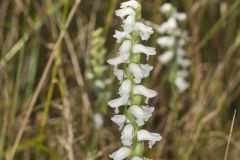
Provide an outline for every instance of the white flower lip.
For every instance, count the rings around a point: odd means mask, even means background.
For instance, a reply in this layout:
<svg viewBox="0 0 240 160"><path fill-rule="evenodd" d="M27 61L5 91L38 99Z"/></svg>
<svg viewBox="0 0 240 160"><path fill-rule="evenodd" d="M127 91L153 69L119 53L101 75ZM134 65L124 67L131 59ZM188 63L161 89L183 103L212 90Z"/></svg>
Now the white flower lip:
<svg viewBox="0 0 240 160"><path fill-rule="evenodd" d="M128 100L129 96L124 96L126 95L122 96L116 99L114 99L108 102L108 105L112 108L114 108L116 113L120 112L119 111L118 107L119 109L119 107L127 104L128 102Z"/></svg>
<svg viewBox="0 0 240 160"><path fill-rule="evenodd" d="M136 53L145 53L143 54L147 55L147 60L148 58L148 56L153 55L157 54L156 53L156 49L152 47L148 47L141 44L136 44L133 48L133 52Z"/></svg>
<svg viewBox="0 0 240 160"><path fill-rule="evenodd" d="M121 130L123 127L126 120L126 116L124 115L115 115L110 119L119 126L119 130Z"/></svg>
<svg viewBox="0 0 240 160"><path fill-rule="evenodd" d="M134 28L134 30L138 31L139 32L140 32L141 39L144 40L148 40L150 36L153 32L153 29L152 28L147 26L140 22L136 22Z"/></svg>
<svg viewBox="0 0 240 160"><path fill-rule="evenodd" d="M156 96L157 94L157 92L153 90L149 89L142 85L136 85L135 87L134 85L133 93L136 95L142 95L148 98L152 98Z"/></svg>
<svg viewBox="0 0 240 160"><path fill-rule="evenodd" d="M139 130L137 134L137 137L139 141L149 141L149 148L153 148L152 147L156 142L161 140L163 138L159 135L161 134L156 133L152 133L146 130L142 129L143 130Z"/></svg>
<svg viewBox="0 0 240 160"><path fill-rule="evenodd" d="M122 44L120 48L119 47L119 51L120 55L126 55L128 56L124 58L129 58L130 54L131 45L131 41L129 40L125 40Z"/></svg>
<svg viewBox="0 0 240 160"><path fill-rule="evenodd" d="M123 81L119 89L119 92L118 92L120 96L129 95L131 88L131 80L127 79Z"/></svg>
<svg viewBox="0 0 240 160"><path fill-rule="evenodd" d="M127 124L124 128L121 135L121 138L123 145L127 146L131 146L132 144L133 137L134 135L134 129L132 125L131 124Z"/></svg>
<svg viewBox="0 0 240 160"><path fill-rule="evenodd" d="M113 37L116 38L118 43L122 42L123 39L131 39L130 35L128 34L130 33L123 32L116 30L115 31L115 35L114 33Z"/></svg>
<svg viewBox="0 0 240 160"><path fill-rule="evenodd" d="M139 65L134 63L131 63L128 67L129 71L134 74L135 80L134 78L135 83L140 83L142 79L144 76L141 69Z"/></svg>
<svg viewBox="0 0 240 160"><path fill-rule="evenodd" d="M126 158L130 155L131 151L131 149L127 147L122 147L110 155L110 159L111 158L114 160L122 160Z"/></svg>

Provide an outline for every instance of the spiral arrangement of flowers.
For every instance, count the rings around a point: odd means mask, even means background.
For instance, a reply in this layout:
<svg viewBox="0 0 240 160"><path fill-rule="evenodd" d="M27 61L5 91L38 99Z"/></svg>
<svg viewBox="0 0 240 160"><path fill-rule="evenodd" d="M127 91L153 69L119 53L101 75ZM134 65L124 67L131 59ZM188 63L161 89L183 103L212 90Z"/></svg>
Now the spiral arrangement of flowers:
<svg viewBox="0 0 240 160"><path fill-rule="evenodd" d="M191 62L187 57L187 53L184 49L185 43L186 45L186 40L188 37L187 31L184 30L180 28L180 23L184 22L185 21L187 17L185 13L177 12L177 9L169 3L166 3L161 6L160 10L163 15L168 19L158 27L157 32L159 32L162 36L158 38L157 42L164 50L165 48L165 52L159 56L159 61L163 64L170 64L174 73L174 82L180 93L184 92L189 88L189 84L186 79L189 75L188 68L191 64Z"/></svg>
<svg viewBox="0 0 240 160"><path fill-rule="evenodd" d="M152 115L154 108L148 105L148 100L156 96L157 92L147 88L141 84L143 79L149 76L150 72L153 68L148 62L149 57L156 54L155 48L149 47L139 43L141 40L145 41L149 39L150 35L154 32L152 28L140 22L141 16L141 4L135 0L131 0L126 2L121 3L120 9L116 10L116 15L122 19L123 23L123 31L117 31L116 29L114 36L121 45L119 49L118 56L108 60L108 63L114 66L114 73L119 81L120 85L118 93L120 97L112 100L108 102L108 105L115 110L116 115L115 115L110 119L116 123L121 131L121 139L123 146L119 149L110 155L110 158L117 160L127 159L136 160L148 159L143 157L144 149L144 141L147 141L150 149L156 142L161 140L160 134L156 133L152 133L144 129L143 126Z"/></svg>

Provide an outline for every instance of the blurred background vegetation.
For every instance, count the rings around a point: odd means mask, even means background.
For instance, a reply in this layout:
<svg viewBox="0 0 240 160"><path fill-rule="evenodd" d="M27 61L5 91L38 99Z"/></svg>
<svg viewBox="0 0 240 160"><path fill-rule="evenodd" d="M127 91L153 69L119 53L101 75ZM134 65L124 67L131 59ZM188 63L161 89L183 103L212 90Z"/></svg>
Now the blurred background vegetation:
<svg viewBox="0 0 240 160"><path fill-rule="evenodd" d="M114 15L115 8L119 8L120 0L0 0L0 160L66 160L108 160L108 154L113 152L120 146L119 131L110 119L113 114L113 110L108 110L107 101L117 94L118 83L113 74L112 68L106 64L107 58L116 56L118 47L113 36L114 30L119 29L121 20ZM190 160L216 160L223 159L240 160L240 134L239 130L240 82L240 0L172 0L171 2L179 10L187 13L188 19L185 25L189 33L190 39L186 46L192 65L190 69L191 75L189 79L191 86L187 93L177 95L176 110L172 110L169 105L172 96L171 87L167 80L167 76L172 69L161 65L156 58L149 59L154 66L154 70L151 75L145 82L149 87L159 92L158 96L150 102L156 109L155 113L147 125L148 129L162 134L163 138L151 151L146 151L146 155L157 160L163 159ZM160 0L142 0L143 12L143 19L159 24L165 20L159 11L159 7L166 1ZM149 45L156 47L159 55L163 52L156 44L156 40L159 36L156 32L151 38ZM235 109L236 115L231 138L229 136L232 121ZM95 124L100 121L103 116L103 126ZM229 151L225 150L229 142Z"/></svg>

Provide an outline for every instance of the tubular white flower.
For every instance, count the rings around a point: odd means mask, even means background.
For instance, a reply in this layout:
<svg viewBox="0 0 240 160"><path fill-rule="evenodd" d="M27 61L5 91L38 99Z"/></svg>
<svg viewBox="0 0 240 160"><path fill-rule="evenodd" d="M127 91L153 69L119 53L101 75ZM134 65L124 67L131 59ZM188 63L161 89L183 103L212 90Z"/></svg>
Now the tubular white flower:
<svg viewBox="0 0 240 160"><path fill-rule="evenodd" d="M119 107L125 105L129 104L128 103L128 100L129 96L125 95L123 96L122 96L116 99L114 99L108 102L108 104L110 107L115 109L115 113L118 113L119 111Z"/></svg>
<svg viewBox="0 0 240 160"><path fill-rule="evenodd" d="M175 38L170 36L163 36L165 37L161 37L157 39L157 43L163 48L170 48L174 47L175 42Z"/></svg>
<svg viewBox="0 0 240 160"><path fill-rule="evenodd" d="M142 106L142 108L144 115L144 121L147 122L150 117L151 117L153 112L154 112L154 107L144 106Z"/></svg>
<svg viewBox="0 0 240 160"><path fill-rule="evenodd" d="M140 64L140 67L142 71L142 73L144 77L148 77L150 73L150 72L153 68L154 67L147 64Z"/></svg>
<svg viewBox="0 0 240 160"><path fill-rule="evenodd" d="M131 63L128 67L129 71L134 74L135 80L134 78L135 83L138 83L136 84L140 83L143 78L148 77L150 72L153 68L153 67L147 64L140 64L140 65L133 63Z"/></svg>
<svg viewBox="0 0 240 160"><path fill-rule="evenodd" d="M127 146L131 146L132 144L134 133L134 129L132 125L131 124L127 124L124 128L121 135L121 138L123 145Z"/></svg>
<svg viewBox="0 0 240 160"><path fill-rule="evenodd" d="M131 151L131 149L127 147L122 147L110 155L110 159L111 158L114 160L122 160L126 158L130 155Z"/></svg>
<svg viewBox="0 0 240 160"><path fill-rule="evenodd" d="M122 44L120 48L119 49L120 56L124 57L124 59L128 59L130 55L131 43L131 41L129 40L125 40Z"/></svg>
<svg viewBox="0 0 240 160"><path fill-rule="evenodd" d="M94 127L97 129L101 129L104 123L104 121L102 115L98 113L96 113L96 115L95 113L93 117L94 123Z"/></svg>
<svg viewBox="0 0 240 160"><path fill-rule="evenodd" d="M142 79L144 76L141 69L139 65L134 63L132 63L128 66L129 72L130 70L133 74L135 78L135 80L134 78L135 83L140 83Z"/></svg>
<svg viewBox="0 0 240 160"><path fill-rule="evenodd" d="M175 18L171 18L166 22L165 22L160 26L159 27L158 29L157 29L159 33L163 34L164 33L170 33L178 29L178 25Z"/></svg>
<svg viewBox="0 0 240 160"><path fill-rule="evenodd" d="M131 88L131 80L127 79L123 81L119 89L119 92L118 93L120 96L129 95Z"/></svg>
<svg viewBox="0 0 240 160"><path fill-rule="evenodd" d="M116 78L121 82L122 82L124 74L124 71L120 69L119 70L116 66L114 69L114 75L118 77Z"/></svg>
<svg viewBox="0 0 240 160"><path fill-rule="evenodd" d="M160 8L160 10L163 14L167 14L173 10L173 6L169 3L167 3L163 4Z"/></svg>
<svg viewBox="0 0 240 160"><path fill-rule="evenodd" d="M125 19L123 18L130 15L135 15L136 14L135 10L130 7L125 7L127 8L124 8L116 10L115 14L116 12L116 16L121 17L121 19Z"/></svg>
<svg viewBox="0 0 240 160"><path fill-rule="evenodd" d="M143 106L141 107L136 105L132 105L129 110L131 114L135 116L136 120L136 124L137 122L138 126L141 126L145 124L152 115L152 113L154 110L154 108L152 107Z"/></svg>
<svg viewBox="0 0 240 160"><path fill-rule="evenodd" d="M185 92L189 87L189 83L183 78L185 77L177 76L175 80L175 83L177 87L181 93Z"/></svg>
<svg viewBox="0 0 240 160"><path fill-rule="evenodd" d="M119 129L120 131L123 127L126 120L126 116L124 115L114 115L111 119L112 121L116 123L119 127Z"/></svg>
<svg viewBox="0 0 240 160"><path fill-rule="evenodd" d="M161 134L156 133L152 133L146 130L142 129L143 130L139 130L137 134L137 137L139 141L149 141L149 148L153 148L152 147L156 142L161 140L163 138L159 135Z"/></svg>
<svg viewBox="0 0 240 160"><path fill-rule="evenodd" d="M142 109L143 108L138 107L140 106L134 105L132 106L131 106L129 110L131 114L135 116L136 120L136 122L138 125L139 126L145 125L144 124L144 113Z"/></svg>
<svg viewBox="0 0 240 160"><path fill-rule="evenodd" d="M173 58L174 54L172 50L167 50L169 51L165 51L162 55L159 56L159 61L164 64L168 64Z"/></svg>
<svg viewBox="0 0 240 160"><path fill-rule="evenodd" d="M156 96L157 94L157 92L153 90L149 89L142 85L136 85L135 87L134 85L133 93L136 95L142 95L148 98L152 98Z"/></svg>
<svg viewBox="0 0 240 160"><path fill-rule="evenodd" d="M155 55L156 53L156 52L155 48L151 47L148 47L141 44L136 44L133 49L134 53L145 53L143 54L147 55L147 60L150 55Z"/></svg>
<svg viewBox="0 0 240 160"><path fill-rule="evenodd" d="M112 58L107 61L109 64L116 66L120 64L125 62L127 60L125 59L121 56L117 56L119 57Z"/></svg>
<svg viewBox="0 0 240 160"><path fill-rule="evenodd" d="M135 24L135 15L130 15L124 20L124 24L123 27L126 33L130 33L133 29Z"/></svg>
<svg viewBox="0 0 240 160"><path fill-rule="evenodd" d="M142 40L148 40L150 36L153 32L153 29L152 28L147 26L140 22L136 22L134 28L134 30L138 31L140 34Z"/></svg>
<svg viewBox="0 0 240 160"><path fill-rule="evenodd" d="M123 39L131 39L130 35L128 34L130 33L123 32L116 30L115 31L115 35L114 33L113 37L116 38L118 43L122 42Z"/></svg>
<svg viewBox="0 0 240 160"><path fill-rule="evenodd" d="M126 2L121 3L121 4L120 8L124 8L131 7L135 9L137 9L139 7L139 3L135 0L131 0Z"/></svg>

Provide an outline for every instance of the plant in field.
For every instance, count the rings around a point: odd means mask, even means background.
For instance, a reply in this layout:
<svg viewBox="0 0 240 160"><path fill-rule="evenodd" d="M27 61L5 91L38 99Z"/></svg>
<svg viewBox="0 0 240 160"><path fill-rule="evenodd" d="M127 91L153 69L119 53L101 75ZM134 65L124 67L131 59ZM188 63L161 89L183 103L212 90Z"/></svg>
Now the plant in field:
<svg viewBox="0 0 240 160"><path fill-rule="evenodd" d="M109 156L115 160L129 159L133 160L137 160L148 159L143 157L144 147L143 141L147 141L150 149L156 142L161 140L160 134L150 132L142 128L144 125L152 115L154 108L148 105L148 100L156 96L157 92L147 88L141 84L143 78L148 77L153 67L147 63L150 56L157 54L154 48L146 46L140 43L141 40L148 40L150 36L153 32L152 28L147 26L140 22L141 16L141 7L140 3L134 0L132 0L121 3L121 7L116 11L116 15L123 20L123 31L117 31L116 29L114 36L121 45L119 49L119 53L117 57L108 60L108 63L114 66L114 73L119 81L120 85L118 93L120 97L112 100L108 102L109 106L114 109L116 114L110 119L119 126L119 130L122 130L121 139L123 146Z"/></svg>
<svg viewBox="0 0 240 160"><path fill-rule="evenodd" d="M161 55L159 57L159 61L163 64L171 66L171 69L172 73L170 76L170 81L171 81L175 84L179 91L181 93L185 92L189 87L189 83L185 80L189 75L187 68L191 65L191 61L186 57L186 51L184 50L184 46L188 37L186 31L180 28L180 23L185 21L187 17L185 13L183 13L177 12L176 8L171 5L172 4L166 3L160 8L160 10L164 15L167 19L167 21L162 24L157 28L157 32L158 32L162 35L161 37L157 39L157 43L166 51Z"/></svg>

